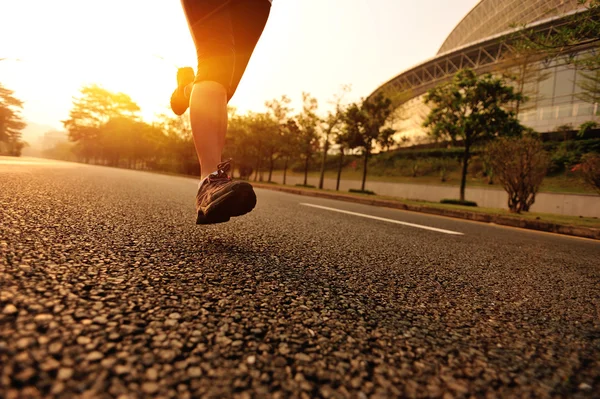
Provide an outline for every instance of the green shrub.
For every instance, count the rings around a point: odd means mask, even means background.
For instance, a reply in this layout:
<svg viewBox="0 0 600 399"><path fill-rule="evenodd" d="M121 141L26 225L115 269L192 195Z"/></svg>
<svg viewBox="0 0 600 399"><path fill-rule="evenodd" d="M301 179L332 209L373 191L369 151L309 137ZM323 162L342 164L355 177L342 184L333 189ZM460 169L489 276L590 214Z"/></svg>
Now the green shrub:
<svg viewBox="0 0 600 399"><path fill-rule="evenodd" d="M456 199L443 199L439 202L445 204L459 205L477 207L477 203L472 201Z"/></svg>
<svg viewBox="0 0 600 399"><path fill-rule="evenodd" d="M550 165L547 173L551 175L559 173L569 169L575 165L581 163L582 157L587 153L600 151L600 140L584 140L578 141L570 140L568 141L564 141L558 144L551 153Z"/></svg>

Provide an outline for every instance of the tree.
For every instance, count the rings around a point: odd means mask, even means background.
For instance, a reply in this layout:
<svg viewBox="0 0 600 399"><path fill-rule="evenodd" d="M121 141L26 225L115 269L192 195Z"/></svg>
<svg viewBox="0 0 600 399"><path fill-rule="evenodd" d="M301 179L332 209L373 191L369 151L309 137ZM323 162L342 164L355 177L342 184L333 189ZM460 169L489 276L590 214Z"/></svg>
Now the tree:
<svg viewBox="0 0 600 399"><path fill-rule="evenodd" d="M508 207L511 212L519 213L529 210L535 199L536 194L546 174L549 163L549 157L543 149L541 141L531 136L527 136L520 138L501 138L489 144L487 150L496 176L508 194Z"/></svg>
<svg viewBox="0 0 600 399"><path fill-rule="evenodd" d="M189 118L185 116L174 116L162 114L159 117L158 127L163 131L162 141L157 151L162 160L161 167L167 170L174 172L199 176L200 174L200 168L193 140Z"/></svg>
<svg viewBox="0 0 600 399"><path fill-rule="evenodd" d="M478 77L471 69L465 69L458 72L451 81L429 90L424 99L427 104L431 104L432 108L423 125L429 129L429 134L435 138L449 140L456 145L459 141L464 148L460 192L460 200L465 201L465 187L471 148L478 143L499 136L520 136L524 129L520 124L514 113L502 108L522 98L521 93L515 93L512 87L506 84L503 78L496 78L489 74Z"/></svg>
<svg viewBox="0 0 600 399"><path fill-rule="evenodd" d="M272 160L277 149L276 143L275 143L278 127L276 123L270 115L266 113L251 113L242 117L241 124L246 133L243 137L249 154L253 159L255 165L254 172L254 181L260 180L261 182L263 178L262 171L263 161L267 158Z"/></svg>
<svg viewBox="0 0 600 399"><path fill-rule="evenodd" d="M287 184L286 183L287 171L290 160L297 154L297 150L301 137L300 128L297 123L294 119L288 119L282 131L281 143L281 147L280 151L284 159L283 185Z"/></svg>
<svg viewBox="0 0 600 399"><path fill-rule="evenodd" d="M69 135L69 139L77 144L79 154L86 163L93 158L104 160L101 145L101 134L100 127L107 123L111 118L123 117L137 120L137 113L141 108L127 95L123 93L113 93L97 85L83 86L80 92L80 96L73 99L73 105L68 119L62 122Z"/></svg>
<svg viewBox="0 0 600 399"><path fill-rule="evenodd" d="M382 130L379 138L378 141L384 151L389 151L393 146L397 144L396 140L395 140L394 136L397 132L398 131L390 127L389 127Z"/></svg>
<svg viewBox="0 0 600 399"><path fill-rule="evenodd" d="M119 117L113 117L105 123L98 127L98 140L97 144L102 156L103 160L112 166L120 166L121 161L129 161L126 166L132 168L132 149L129 138L136 127L135 122L129 118Z"/></svg>
<svg viewBox="0 0 600 399"><path fill-rule="evenodd" d="M318 188L323 189L326 162L330 144L330 137L342 122L343 121L344 109L341 103L343 99L344 94L350 90L350 86L342 86L342 92L335 96L333 104L334 104L334 111L329 111L327 116L323 121L321 128L323 133L324 140L320 175Z"/></svg>
<svg viewBox="0 0 600 399"><path fill-rule="evenodd" d="M342 169L343 169L345 150L349 148L349 135L347 129L342 129L336 132L335 141L338 146L340 153L337 176L336 185L336 191L339 191Z"/></svg>
<svg viewBox="0 0 600 399"><path fill-rule="evenodd" d="M317 128L320 120L316 113L318 106L317 100L308 93L302 92L303 104L302 111L296 118L299 129L299 141L300 155L304 160L304 181L303 185L307 186L307 179L309 164L312 157L318 146L318 141Z"/></svg>
<svg viewBox="0 0 600 399"><path fill-rule="evenodd" d="M228 123L225 142L224 152L223 154L224 158L232 158L234 164L237 168L241 179L247 180L253 172L253 165L256 157L254 144L250 135L249 126L249 116L237 114L235 108L228 107Z"/></svg>
<svg viewBox="0 0 600 399"><path fill-rule="evenodd" d="M26 127L26 123L22 119L20 113L23 107L23 102L13 96L14 91L4 88L0 83L0 154L4 153L3 148L5 146L5 151L8 155L15 156L20 156L24 144L21 139L21 131Z"/></svg>
<svg viewBox="0 0 600 399"><path fill-rule="evenodd" d="M388 146L395 132L391 127L384 128L387 120L392 112L391 100L380 93L374 96L374 97L364 100L359 104L355 103L349 106L344 116L344 121L346 125L348 136L349 148L360 148L364 157L363 172L361 190L365 192L368 159L375 145Z"/></svg>
<svg viewBox="0 0 600 399"><path fill-rule="evenodd" d="M268 182L271 182L273 167L276 154L285 158L284 183L285 185L285 176L287 169L287 163L289 160L291 147L290 147L287 124L291 110L289 106L291 101L287 96L283 95L279 100L275 99L265 102L268 112L274 120L277 126L272 133L274 134L270 139L270 148L271 152L270 157L270 164Z"/></svg>
<svg viewBox="0 0 600 399"><path fill-rule="evenodd" d="M274 163L280 153L281 147L281 128L277 120L268 114L264 114L265 118L260 132L258 132L263 138L263 144L264 155L267 159L269 169L267 182L272 183L272 174L274 167Z"/></svg>

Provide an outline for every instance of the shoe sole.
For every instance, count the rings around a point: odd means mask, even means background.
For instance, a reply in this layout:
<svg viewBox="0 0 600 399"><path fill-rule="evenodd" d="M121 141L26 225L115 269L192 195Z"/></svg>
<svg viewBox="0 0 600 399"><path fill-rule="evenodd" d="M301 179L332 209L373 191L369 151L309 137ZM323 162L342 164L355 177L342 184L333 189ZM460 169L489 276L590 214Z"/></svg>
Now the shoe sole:
<svg viewBox="0 0 600 399"><path fill-rule="evenodd" d="M234 186L232 190L222 196L205 208L198 210L196 224L215 224L229 221L231 217L235 217L244 215L250 212L256 206L256 196L252 187L250 184L242 182Z"/></svg>

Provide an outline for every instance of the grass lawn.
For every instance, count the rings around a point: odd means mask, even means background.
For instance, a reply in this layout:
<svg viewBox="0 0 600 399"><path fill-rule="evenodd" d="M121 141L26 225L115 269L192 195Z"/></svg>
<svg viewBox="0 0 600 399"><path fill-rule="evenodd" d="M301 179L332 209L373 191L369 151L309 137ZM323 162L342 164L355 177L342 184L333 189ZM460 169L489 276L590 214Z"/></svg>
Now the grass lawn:
<svg viewBox="0 0 600 399"><path fill-rule="evenodd" d="M568 178L563 175L546 177L541 185L540 192L555 193L584 194L596 194L596 192L576 176L569 176ZM379 182L432 185L449 186L460 186L460 174L457 172L448 173L447 182L442 182L438 176L420 176L416 177L396 176L385 176L367 175L367 182ZM488 184L486 180L482 178L477 178L469 176L467 180L467 187L474 187L499 190L503 190L502 186L497 182L492 185ZM342 179L347 180L362 181L362 172L359 170L353 170L347 167L342 173ZM274 171L273 174L275 182L282 182L283 171ZM324 178L331 179L337 179L337 171L327 171ZM289 170L286 175L296 177L304 177L303 173L295 173ZM309 172L309 178L318 178L320 176L319 172ZM267 179L268 173L264 173L263 179Z"/></svg>

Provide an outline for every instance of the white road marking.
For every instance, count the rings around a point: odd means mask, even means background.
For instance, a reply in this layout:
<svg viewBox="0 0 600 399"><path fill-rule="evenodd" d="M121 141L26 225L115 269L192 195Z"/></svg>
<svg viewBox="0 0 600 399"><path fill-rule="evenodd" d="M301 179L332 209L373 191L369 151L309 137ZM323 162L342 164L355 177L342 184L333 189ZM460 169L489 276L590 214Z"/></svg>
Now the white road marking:
<svg viewBox="0 0 600 399"><path fill-rule="evenodd" d="M454 235L465 235L459 232L436 228L427 226L394 220L365 214L348 211L307 203L300 203L300 205L312 207L352 215L382 221L403 225L433 231Z"/></svg>

